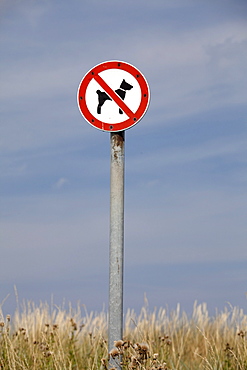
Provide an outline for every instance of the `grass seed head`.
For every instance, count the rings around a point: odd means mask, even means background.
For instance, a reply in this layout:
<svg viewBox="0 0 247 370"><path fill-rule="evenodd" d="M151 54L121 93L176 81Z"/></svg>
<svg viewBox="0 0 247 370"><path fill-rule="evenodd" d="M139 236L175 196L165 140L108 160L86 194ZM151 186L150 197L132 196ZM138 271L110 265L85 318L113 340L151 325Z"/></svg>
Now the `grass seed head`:
<svg viewBox="0 0 247 370"><path fill-rule="evenodd" d="M101 361L101 363L105 370L106 368L107 370L107 362L105 358L102 358Z"/></svg>
<svg viewBox="0 0 247 370"><path fill-rule="evenodd" d="M74 322L73 318L70 319L71 325L74 331L78 330L77 329L77 325L75 321Z"/></svg>

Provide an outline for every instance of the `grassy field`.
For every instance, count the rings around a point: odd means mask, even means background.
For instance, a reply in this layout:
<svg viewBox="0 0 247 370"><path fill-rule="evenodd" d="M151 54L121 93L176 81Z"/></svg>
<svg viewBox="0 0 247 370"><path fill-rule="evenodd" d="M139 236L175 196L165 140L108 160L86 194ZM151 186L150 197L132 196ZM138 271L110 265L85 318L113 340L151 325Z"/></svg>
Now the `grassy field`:
<svg viewBox="0 0 247 370"><path fill-rule="evenodd" d="M125 322L124 337L115 343L116 347L111 350L111 355L117 360L121 358L123 369L162 370L184 369L195 370L205 369L212 370L247 370L247 316L242 309L230 307L212 317L208 313L206 304L195 305L191 317L180 311L179 306L172 313L163 308L150 312L148 307L144 307L139 314L129 309L125 316ZM38 306L31 302L26 302L11 318L8 314L5 318L0 311L0 369L9 370L17 370L21 369L34 370L51 369L62 370L82 370L107 369L108 365L107 334L107 314L103 312L99 313L87 312L84 306L80 306L66 310L62 308L42 303Z"/></svg>

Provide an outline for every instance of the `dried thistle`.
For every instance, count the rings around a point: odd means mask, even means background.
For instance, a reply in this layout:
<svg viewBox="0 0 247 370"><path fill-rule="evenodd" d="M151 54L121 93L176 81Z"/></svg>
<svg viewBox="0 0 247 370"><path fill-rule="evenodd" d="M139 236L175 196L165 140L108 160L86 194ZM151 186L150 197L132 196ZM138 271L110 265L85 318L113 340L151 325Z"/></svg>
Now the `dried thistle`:
<svg viewBox="0 0 247 370"><path fill-rule="evenodd" d="M241 336L239 337L244 338L246 334L247 333L242 330L240 330L240 333L239 331L238 336Z"/></svg>
<svg viewBox="0 0 247 370"><path fill-rule="evenodd" d="M117 348L113 348L109 353L109 359L111 355L112 358L118 357L116 356L119 356L119 350Z"/></svg>
<svg viewBox="0 0 247 370"><path fill-rule="evenodd" d="M234 355L233 354L232 352L234 348L229 345L231 344L227 343L225 349L224 350L226 354L226 355L228 358Z"/></svg>
<svg viewBox="0 0 247 370"><path fill-rule="evenodd" d="M117 348L121 348L124 344L125 342L121 340L117 340L119 341L114 341L114 346Z"/></svg>
<svg viewBox="0 0 247 370"><path fill-rule="evenodd" d="M138 357L138 361L143 362L143 361L148 359L149 355L149 347L147 343L136 343L134 346L134 348L138 354L139 355Z"/></svg>

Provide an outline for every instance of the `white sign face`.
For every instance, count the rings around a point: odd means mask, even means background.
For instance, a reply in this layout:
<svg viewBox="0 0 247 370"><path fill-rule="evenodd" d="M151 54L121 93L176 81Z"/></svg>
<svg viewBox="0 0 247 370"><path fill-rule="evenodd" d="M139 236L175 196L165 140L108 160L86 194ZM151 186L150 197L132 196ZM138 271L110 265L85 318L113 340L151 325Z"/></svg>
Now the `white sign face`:
<svg viewBox="0 0 247 370"><path fill-rule="evenodd" d="M117 92L118 90L122 90L124 94L124 103L132 110L130 111L136 112L140 104L141 98L141 90L139 85L136 79L129 73L123 70L115 69L111 69L100 72L99 75L107 84L113 91ZM88 108L92 115L96 116L101 120L106 123L110 123L114 124L122 122L128 119L128 117L125 113L119 114L119 106L112 100L106 99L101 108L100 113L97 113L98 102L99 98L97 91L104 91L96 80L93 79L89 84L86 91L86 103ZM126 85L121 84L124 80ZM126 91L123 87L127 88Z"/></svg>
<svg viewBox="0 0 247 370"><path fill-rule="evenodd" d="M125 130L133 126L142 118L146 111L149 103L150 94L148 85L144 76L133 66L125 62L113 61L108 61L100 64L91 69L84 77L81 82L78 89L78 106L85 119L93 126L103 131L120 131Z"/></svg>

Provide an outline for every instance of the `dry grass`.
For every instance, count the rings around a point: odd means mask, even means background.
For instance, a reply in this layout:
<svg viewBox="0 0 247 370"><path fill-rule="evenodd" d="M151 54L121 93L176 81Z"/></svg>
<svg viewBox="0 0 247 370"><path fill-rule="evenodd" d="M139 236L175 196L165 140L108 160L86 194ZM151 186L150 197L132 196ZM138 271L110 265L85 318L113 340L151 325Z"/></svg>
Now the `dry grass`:
<svg viewBox="0 0 247 370"><path fill-rule="evenodd" d="M164 308L151 312L146 305L138 315L132 310L128 310L125 316L125 327L124 338L119 338L111 352L111 356L117 361L121 358L123 369L141 370L180 370L184 369L195 370L205 369L210 370L247 370L247 318L242 309L230 307L210 318L205 304L198 305L196 303L191 317L178 309L170 313ZM0 315L0 369L9 370L29 369L36 370L49 369L64 370L71 369L82 370L107 369L108 358L107 341L107 316L105 312L88 314L84 306L82 313L80 304L76 309L67 310L55 306L51 307L47 303L42 303L38 306L31 302L24 304L21 310L17 310L13 317Z"/></svg>

